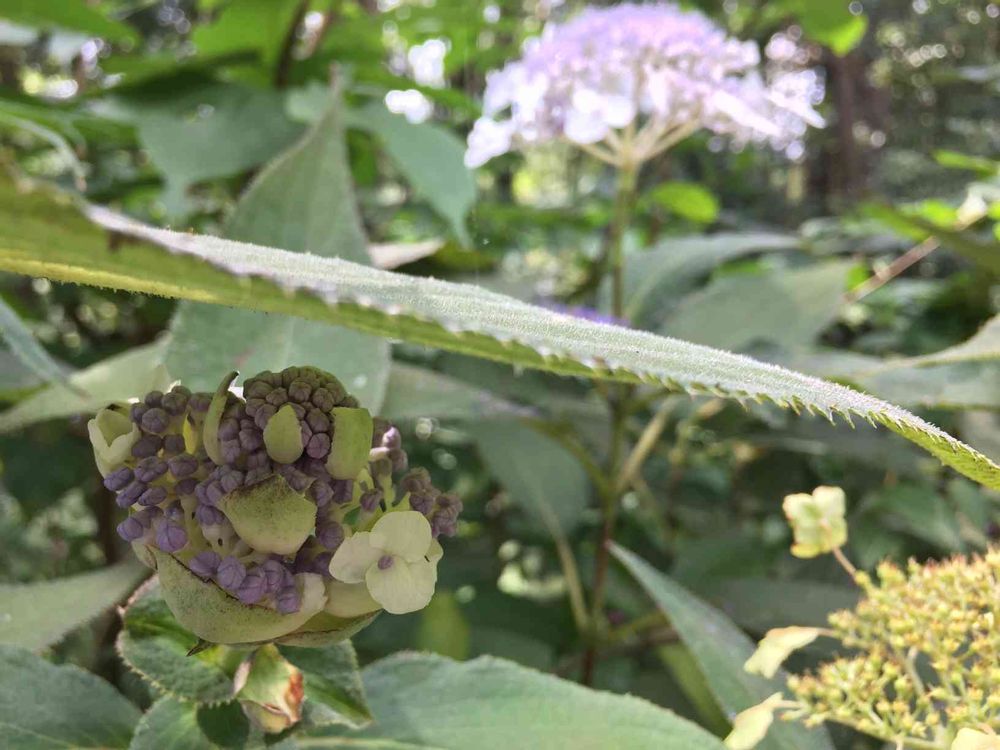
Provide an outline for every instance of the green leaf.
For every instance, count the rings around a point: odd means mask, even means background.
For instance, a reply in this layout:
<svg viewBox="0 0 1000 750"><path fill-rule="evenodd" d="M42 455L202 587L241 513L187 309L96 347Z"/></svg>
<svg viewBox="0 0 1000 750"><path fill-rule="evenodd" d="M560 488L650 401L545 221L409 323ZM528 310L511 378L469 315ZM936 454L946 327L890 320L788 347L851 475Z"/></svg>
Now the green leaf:
<svg viewBox="0 0 1000 750"><path fill-rule="evenodd" d="M303 720L312 725L341 725L353 728L361 728L371 723L372 716L365 694L354 649L349 640L321 648L279 646L280 652L289 662L302 671L304 680L305 701L303 707Z"/></svg>
<svg viewBox="0 0 1000 750"><path fill-rule="evenodd" d="M901 360L907 365L920 367L934 365L1000 360L1000 314L986 322L976 334L966 341L960 344L932 354ZM889 363L889 367L893 367L896 363Z"/></svg>
<svg viewBox="0 0 1000 750"><path fill-rule="evenodd" d="M109 18L103 13L83 2L60 0L0 0L0 18L16 23L48 30L54 28L79 32L89 35L101 37L114 42L135 42L140 39L135 30L124 24Z"/></svg>
<svg viewBox="0 0 1000 750"><path fill-rule="evenodd" d="M839 609L852 609L858 601L858 590L854 587L817 581L789 580L775 580L760 578L741 578L705 582L703 595L741 627L761 635L771 628L784 627L791 625L825 627L828 614Z"/></svg>
<svg viewBox="0 0 1000 750"><path fill-rule="evenodd" d="M744 671L743 665L755 650L755 644L721 612L703 602L628 550L615 545L612 552L649 594L658 608L665 614L699 666L716 700L727 713L734 714L759 703L771 695L784 690L784 678L767 679ZM824 728L808 729L801 725L776 723L759 747L763 750L832 750L833 746Z"/></svg>
<svg viewBox="0 0 1000 750"><path fill-rule="evenodd" d="M1000 161L993 159L965 154L949 150L938 150L933 153L934 159L941 165L949 168L965 170L976 172L981 177L988 178L1000 174Z"/></svg>
<svg viewBox="0 0 1000 750"><path fill-rule="evenodd" d="M226 55L238 52L251 51L257 54L265 67L270 68L276 63L287 33L301 4L300 0L237 0L229 3L214 23L198 25L192 35L192 39L200 55Z"/></svg>
<svg viewBox="0 0 1000 750"><path fill-rule="evenodd" d="M628 257L625 270L626 312L630 319L638 322L659 321L674 302L719 265L743 256L770 250L794 250L802 244L800 239L789 234L761 233L721 233L705 236L666 237L651 250Z"/></svg>
<svg viewBox="0 0 1000 750"><path fill-rule="evenodd" d="M925 215L929 206L926 204L901 208L877 204L871 204L864 207L864 213L899 234L919 242L935 237L940 241L941 245L994 274L1000 274L1000 242L982 240L973 232L951 226L937 224ZM931 203L931 215L937 214L940 219L941 212L935 212Z"/></svg>
<svg viewBox="0 0 1000 750"><path fill-rule="evenodd" d="M464 165L465 144L448 130L433 124L408 122L404 117L392 113L380 102L373 102L359 110L350 113L348 126L368 131L377 137L400 172L413 188L417 196L426 200L437 213L447 220L455 236L465 245L470 243L464 220L476 197L476 186L473 174Z"/></svg>
<svg viewBox="0 0 1000 750"><path fill-rule="evenodd" d="M836 54L841 56L847 54L859 44L867 30L868 20L865 15L855 15L850 12L848 0L784 0L784 6L797 17L806 35L812 39L827 46Z"/></svg>
<svg viewBox="0 0 1000 750"><path fill-rule="evenodd" d="M676 181L669 181L661 184L651 190L645 197L670 212L690 221L705 224L711 224L717 218L720 208L718 200L712 192L699 183Z"/></svg>
<svg viewBox="0 0 1000 750"><path fill-rule="evenodd" d="M28 584L0 585L0 643L10 644L37 651L58 642L69 632L84 625L125 598L149 571L135 562L129 561L105 569L58 579Z"/></svg>
<svg viewBox="0 0 1000 750"><path fill-rule="evenodd" d="M302 127L285 116L280 92L236 84L204 83L178 91L154 87L98 105L98 112L136 125L140 140L150 159L164 176L165 186L161 199L169 215L176 217L185 215L191 209L186 193L189 187L205 180L235 175L262 164L292 145L302 132Z"/></svg>
<svg viewBox="0 0 1000 750"><path fill-rule="evenodd" d="M848 273L853 264L847 261L819 264L802 269L774 271L757 274L742 274L721 278L702 290L685 298L667 320L662 329L663 333L696 342L731 350L745 349L754 343L771 342L790 349L809 345L835 318L845 304L844 295Z"/></svg>
<svg viewBox="0 0 1000 750"><path fill-rule="evenodd" d="M410 420L425 417L466 421L492 416L524 413L529 410L506 401L487 390L475 387L455 378L425 368L398 362L392 362L385 398L379 413L387 419L395 421Z"/></svg>
<svg viewBox="0 0 1000 750"><path fill-rule="evenodd" d="M102 361L70 376L68 381L71 389L54 386L44 388L24 399L0 415L0 433L13 431L37 422L79 414L92 414L109 403L143 395L153 389L162 389L168 385L166 373L161 366L163 349L162 342L132 349Z"/></svg>
<svg viewBox="0 0 1000 750"><path fill-rule="evenodd" d="M495 658L481 657L463 664L432 655L402 654L383 659L363 671L364 681L377 721L366 731L342 736L353 744L368 739L405 743L408 747L447 750L509 750L513 748L544 748L548 750L579 750L583 748L614 748L621 750L722 750L722 742L694 724L639 698L596 691ZM335 739L327 747L340 747Z"/></svg>
<svg viewBox="0 0 1000 750"><path fill-rule="evenodd" d="M181 626L174 618L160 594L158 582L151 582L130 602L123 615L123 628L119 635L116 645L119 654L128 666L159 690L182 700L202 704L224 703L234 698L233 674L243 654L225 646L215 645L188 656L189 652L199 644L199 639Z"/></svg>
<svg viewBox="0 0 1000 750"><path fill-rule="evenodd" d="M0 645L0 723L4 746L21 750L56 750L67 748L102 750L127 747L139 715L139 711L107 682L74 666L56 666L27 651L12 646Z"/></svg>
<svg viewBox="0 0 1000 750"><path fill-rule="evenodd" d="M246 747L248 737L252 731L238 704L234 702L214 707L206 707L181 701L171 696L167 695L158 699L142 717L128 750L218 750L223 747L235 750ZM253 743L254 747L263 747L263 743Z"/></svg>
<svg viewBox="0 0 1000 750"><path fill-rule="evenodd" d="M187 302L179 306L171 326L171 337L165 359L169 371L194 389L214 388L219 373L236 368L252 373L308 362L335 374L362 403L376 411L383 397L388 375L389 345L383 340L352 331L284 315L274 315ZM285 248L295 252L339 257L368 264L367 245L353 197L345 143L339 94L327 97L327 112L294 147L262 171L240 201L226 233L234 239Z"/></svg>
<svg viewBox="0 0 1000 750"><path fill-rule="evenodd" d="M586 473L576 458L557 442L518 420L494 419L468 424L465 429L476 441L481 458L489 471L499 484L506 488L513 502L523 507L534 515L554 534L572 529L580 520L589 502L590 488Z"/></svg>
<svg viewBox="0 0 1000 750"><path fill-rule="evenodd" d="M429 605L420 612L420 623L416 638L416 648L422 651L434 653L461 661L468 658L470 650L470 626L454 594L450 591L437 591Z"/></svg>
<svg viewBox="0 0 1000 750"><path fill-rule="evenodd" d="M834 418L854 415L888 427L929 451L944 463L986 486L1000 489L1000 466L932 425L902 409L847 388L748 358L644 332L580 320L469 285L401 275L331 258L309 256L219 239L151 228L102 208L90 207L89 217L121 236L143 241L122 242L114 253L71 210L36 195L18 196L9 184L0 182L0 270L89 284L287 314L343 325L365 332L559 374L667 386L690 393L706 393L732 399L765 401Z"/></svg>
<svg viewBox="0 0 1000 750"><path fill-rule="evenodd" d="M44 383L56 383L63 387L68 386L69 373L65 367L53 359L34 337L32 333L12 308L0 296L0 335L6 342L10 350L19 361L39 377Z"/></svg>

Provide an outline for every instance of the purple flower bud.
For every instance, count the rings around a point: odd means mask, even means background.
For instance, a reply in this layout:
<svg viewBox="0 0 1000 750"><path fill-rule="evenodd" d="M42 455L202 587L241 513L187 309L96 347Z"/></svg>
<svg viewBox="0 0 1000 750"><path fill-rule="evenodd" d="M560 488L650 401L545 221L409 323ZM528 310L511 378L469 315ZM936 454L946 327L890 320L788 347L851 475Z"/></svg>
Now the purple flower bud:
<svg viewBox="0 0 1000 750"><path fill-rule="evenodd" d="M169 469L172 475L179 479L188 477L197 471L199 464L198 460L193 455L186 453L182 453L169 459L167 463Z"/></svg>
<svg viewBox="0 0 1000 750"><path fill-rule="evenodd" d="M137 501L140 496L146 491L147 487L145 483L136 480L130 484L118 495L117 504L121 507L127 507Z"/></svg>
<svg viewBox="0 0 1000 750"><path fill-rule="evenodd" d="M431 518L432 537L437 538L441 536L451 537L455 535L457 529L455 519L447 516L438 514Z"/></svg>
<svg viewBox="0 0 1000 750"><path fill-rule="evenodd" d="M130 408L130 418L135 424L140 424L143 416L149 409L149 407L142 403L132 404Z"/></svg>
<svg viewBox="0 0 1000 750"><path fill-rule="evenodd" d="M317 433L310 438L305 449L306 454L312 458L319 459L323 458L328 455L331 445L331 440L328 434L322 433Z"/></svg>
<svg viewBox="0 0 1000 750"><path fill-rule="evenodd" d="M177 552L187 544L187 535L184 529L180 526L170 522L165 522L160 525L156 532L156 545L163 551L169 553Z"/></svg>
<svg viewBox="0 0 1000 750"><path fill-rule="evenodd" d="M313 408L308 411L306 418L306 422L314 433L328 432L330 428L330 422L329 417L318 408Z"/></svg>
<svg viewBox="0 0 1000 750"><path fill-rule="evenodd" d="M300 460L298 466L307 476L329 482L331 478L325 467L325 461L311 458L307 456Z"/></svg>
<svg viewBox="0 0 1000 750"><path fill-rule="evenodd" d="M338 400L331 391L326 388L322 387L315 390L312 395L311 400L312 404L323 412L330 412L337 404Z"/></svg>
<svg viewBox="0 0 1000 750"><path fill-rule="evenodd" d="M256 451L262 448L264 444L262 432L254 426L252 429L241 429L238 434L238 440L243 450L249 452Z"/></svg>
<svg viewBox="0 0 1000 750"><path fill-rule="evenodd" d="M244 395L249 405L250 399L264 399L267 395L272 390L272 386L263 380L256 379L246 384L244 390Z"/></svg>
<svg viewBox="0 0 1000 750"><path fill-rule="evenodd" d="M247 456L246 466L248 469L265 468L270 472L271 464L270 458L265 450L256 450Z"/></svg>
<svg viewBox="0 0 1000 750"><path fill-rule="evenodd" d="M164 437L163 444L163 452L169 457L184 453L186 449L185 441L183 436L178 434L172 434Z"/></svg>
<svg viewBox="0 0 1000 750"><path fill-rule="evenodd" d="M163 392L158 390L153 390L146 395L144 399L144 403L151 408L160 407L163 396Z"/></svg>
<svg viewBox="0 0 1000 750"><path fill-rule="evenodd" d="M408 467L408 455L400 448L392 448L389 453L389 459L391 463L393 473L401 473L406 471Z"/></svg>
<svg viewBox="0 0 1000 750"><path fill-rule="evenodd" d="M246 570L244 565L236 558L232 556L228 556L221 561L218 567L217 574L217 578L220 585L225 589L231 592L237 591L246 576Z"/></svg>
<svg viewBox="0 0 1000 750"><path fill-rule="evenodd" d="M409 502L412 509L426 516L433 510L434 499L432 495L422 492L410 493Z"/></svg>
<svg viewBox="0 0 1000 750"><path fill-rule="evenodd" d="M239 428L239 423L237 419L231 418L226 418L220 422L218 430L218 436L220 440L233 440L238 436Z"/></svg>
<svg viewBox="0 0 1000 750"><path fill-rule="evenodd" d="M265 579L265 585L268 592L272 593L288 585L293 580L290 573L287 569L284 564L277 560L273 559L264 562L259 568Z"/></svg>
<svg viewBox="0 0 1000 750"><path fill-rule="evenodd" d="M243 485L244 479L244 473L234 469L230 469L223 474L219 481L222 488L227 494L234 491Z"/></svg>
<svg viewBox="0 0 1000 750"><path fill-rule="evenodd" d="M303 492L313 480L290 465L280 465L277 470L285 479L291 488L297 492Z"/></svg>
<svg viewBox="0 0 1000 750"><path fill-rule="evenodd" d="M133 472L127 467L121 467L104 478L103 484L109 491L117 492L125 488L133 479Z"/></svg>
<svg viewBox="0 0 1000 750"><path fill-rule="evenodd" d="M335 480L331 485L333 492L333 502L339 505L349 503L353 498L354 480Z"/></svg>
<svg viewBox="0 0 1000 750"><path fill-rule="evenodd" d="M310 400L312 393L312 387L307 383L300 379L294 381L288 386L287 393L289 399L294 402L299 403L305 403Z"/></svg>
<svg viewBox="0 0 1000 750"><path fill-rule="evenodd" d="M400 480L400 487L403 492L413 492L424 491L432 487L431 479L427 471L422 468L418 468L411 471Z"/></svg>
<svg viewBox="0 0 1000 750"><path fill-rule="evenodd" d="M294 585L281 589L275 597L275 605L277 610L283 614L291 614L299 611L301 604L300 597L297 589Z"/></svg>
<svg viewBox="0 0 1000 750"><path fill-rule="evenodd" d="M131 453L133 457L140 458L145 458L155 456L161 448L163 441L161 437L154 435L143 435L132 447Z"/></svg>
<svg viewBox="0 0 1000 750"><path fill-rule="evenodd" d="M382 556L378 559L377 564L379 570L386 570L392 567L394 560L393 556L387 554Z"/></svg>
<svg viewBox="0 0 1000 750"><path fill-rule="evenodd" d="M200 503L196 506L195 513L195 517L198 523L203 526L212 526L222 524L225 520L225 516L219 509L206 504Z"/></svg>
<svg viewBox="0 0 1000 750"><path fill-rule="evenodd" d="M159 434L165 431L169 425L170 421L169 415L161 408L151 408L142 415L140 426L144 431L155 434Z"/></svg>
<svg viewBox="0 0 1000 750"><path fill-rule="evenodd" d="M175 486L175 493L178 495L190 495L194 494L198 483L198 480L194 477L188 477L177 482Z"/></svg>
<svg viewBox="0 0 1000 750"><path fill-rule="evenodd" d="M134 472L137 479L144 482L149 483L154 481L166 473L168 466L167 462L157 456L152 456L142 459L136 466Z"/></svg>
<svg viewBox="0 0 1000 750"><path fill-rule="evenodd" d="M192 573L206 580L211 578L215 575L220 563L220 556L214 551L208 550L197 554L188 562L188 566Z"/></svg>
<svg viewBox="0 0 1000 750"><path fill-rule="evenodd" d="M384 493L379 489L372 489L363 493L360 498L360 507L366 512L373 512L384 499Z"/></svg>
<svg viewBox="0 0 1000 750"><path fill-rule="evenodd" d="M218 481L210 481L207 485L205 491L205 496L208 504L214 506L218 505L218 504L226 494Z"/></svg>
<svg viewBox="0 0 1000 750"><path fill-rule="evenodd" d="M261 430L265 429L269 421L277 412L278 408L270 403L265 403L258 407L253 417L256 425Z"/></svg>
<svg viewBox="0 0 1000 750"><path fill-rule="evenodd" d="M256 569L248 572L236 592L237 597L243 604L254 604L261 600L267 593L265 576Z"/></svg>
<svg viewBox="0 0 1000 750"><path fill-rule="evenodd" d="M117 526L116 530L119 536L127 542L132 542L137 540L145 534L145 529L140 521L133 516L129 516Z"/></svg>
<svg viewBox="0 0 1000 750"><path fill-rule="evenodd" d="M330 521L325 522L317 525L316 537L320 544L327 549L335 552L344 541L345 535L343 527L338 523Z"/></svg>
<svg viewBox="0 0 1000 750"><path fill-rule="evenodd" d="M158 505L166 499L167 495L166 487L158 486L152 486L142 493L136 501L141 505L146 507Z"/></svg>
<svg viewBox="0 0 1000 750"><path fill-rule="evenodd" d="M228 464L236 464L243 453L243 450L238 439L222 440L220 446L220 451L223 461Z"/></svg>
<svg viewBox="0 0 1000 750"><path fill-rule="evenodd" d="M283 388L274 388L265 398L266 403L276 408L285 404L288 400L287 391Z"/></svg>
<svg viewBox="0 0 1000 750"><path fill-rule="evenodd" d="M320 508L326 507L330 503L333 498L334 493L332 487L326 482L316 480L309 488L308 495L316 504Z"/></svg>
<svg viewBox="0 0 1000 750"><path fill-rule="evenodd" d="M191 411L198 413L206 412L210 406L213 394L203 392L192 394L187 405Z"/></svg>
<svg viewBox="0 0 1000 750"><path fill-rule="evenodd" d="M182 414L187 407L189 396L183 393L178 392L175 390L163 396L160 406L169 414L175 416Z"/></svg>
<svg viewBox="0 0 1000 750"><path fill-rule="evenodd" d="M399 430L394 426L390 426L383 436L381 442L381 446L389 448L401 448L401 436Z"/></svg>

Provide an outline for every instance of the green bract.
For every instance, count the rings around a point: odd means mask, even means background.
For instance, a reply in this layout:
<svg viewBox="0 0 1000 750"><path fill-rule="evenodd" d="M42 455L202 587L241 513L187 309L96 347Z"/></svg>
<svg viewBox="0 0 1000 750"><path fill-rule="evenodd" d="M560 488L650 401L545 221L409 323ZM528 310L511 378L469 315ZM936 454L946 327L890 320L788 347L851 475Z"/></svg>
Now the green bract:
<svg viewBox="0 0 1000 750"><path fill-rule="evenodd" d="M327 471L336 479L351 479L357 476L367 463L373 431L373 420L367 409L342 407L332 409L333 425L333 446L326 464Z"/></svg>
<svg viewBox="0 0 1000 750"><path fill-rule="evenodd" d="M230 493L221 500L218 506L232 524L237 534L253 548L261 552L289 555L296 553L315 528L316 506L299 493L294 491L283 477L274 475L262 482Z"/></svg>
<svg viewBox="0 0 1000 750"><path fill-rule="evenodd" d="M130 454L132 447L140 435L138 427L132 423L127 414L119 407L110 407L101 410L95 417L88 422L88 432L94 452L95 460L102 475L110 473L111 468L125 460Z"/></svg>

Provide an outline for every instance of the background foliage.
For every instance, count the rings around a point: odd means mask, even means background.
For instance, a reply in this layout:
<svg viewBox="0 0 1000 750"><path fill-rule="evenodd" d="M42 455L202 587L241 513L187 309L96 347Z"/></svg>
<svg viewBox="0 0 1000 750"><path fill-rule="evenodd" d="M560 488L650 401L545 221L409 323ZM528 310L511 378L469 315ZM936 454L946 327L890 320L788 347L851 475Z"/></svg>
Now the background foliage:
<svg viewBox="0 0 1000 750"><path fill-rule="evenodd" d="M850 555L863 568L886 556L927 558L982 549L1000 533L995 459L1000 456L998 94L999 5L981 0L692 2L738 36L766 43L778 32L800 38L825 82L827 128L811 132L800 158L726 147L698 134L643 170L633 226L626 237L626 332L557 316L551 308L601 307L609 296L593 275L612 214L613 174L560 148L501 157L473 174L462 163L465 135L478 113L486 73L518 54L522 41L583 4L548 2L229 0L0 0L0 268L25 275L0 275L0 643L0 720L18 747L238 747L259 743L232 701L225 648L186 658L190 635L173 629L154 590L123 621L113 610L144 576L114 533L116 509L94 473L84 424L89 410L154 387L161 363L193 388L213 388L221 372L313 364L335 372L370 408L399 423L413 464L429 467L438 487L460 494L466 509L431 607L410 616L381 619L354 639L355 653L284 654L305 672L313 709L304 738L280 740L287 747L716 747L732 715L782 686L741 672L754 636L785 623L816 624L853 597L838 567L791 557L780 498L824 484L843 486L849 499ZM614 564L601 566L602 504L614 429L628 446L651 440L647 458L627 477L614 531ZM786 727L770 734L768 748L865 747L856 736ZM639 382L640 407L614 426L603 399L615 380ZM959 469L954 471L889 430L795 415L781 406L832 416L855 414L889 426ZM651 334L746 354L805 374L783 373ZM211 235L276 248L257 266ZM586 609L595 587L606 591L598 629ZM962 446L884 401L902 406L964 441ZM122 216L197 236L158 234ZM81 211L68 195L114 209ZM867 399L807 375L865 390Z"/></svg>

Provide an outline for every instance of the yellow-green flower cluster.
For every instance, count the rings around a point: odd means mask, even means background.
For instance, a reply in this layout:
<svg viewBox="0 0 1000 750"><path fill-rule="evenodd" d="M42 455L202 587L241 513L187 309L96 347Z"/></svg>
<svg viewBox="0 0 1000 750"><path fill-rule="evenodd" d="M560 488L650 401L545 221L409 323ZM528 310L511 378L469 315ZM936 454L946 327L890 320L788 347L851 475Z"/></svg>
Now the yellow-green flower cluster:
<svg viewBox="0 0 1000 750"><path fill-rule="evenodd" d="M777 670L776 662L792 650L781 642L799 640L807 642L817 634L837 639L848 653L821 665L816 671L787 679L793 699L771 702L774 711L783 711L785 719L800 719L811 727L828 721L843 724L903 748L1000 748L1000 741L991 731L1000 726L1000 630L996 627L1000 606L1000 550L991 550L983 556L958 556L942 562L918 563L911 560L905 568L884 561L874 578L861 571L854 576L864 595L855 609L830 614L828 630L790 628L770 632L748 665L750 671Z"/></svg>
<svg viewBox="0 0 1000 750"><path fill-rule="evenodd" d="M796 697L808 708L812 721L832 720L851 725L874 736L893 739L903 736L934 742L944 736L953 736L961 728L1000 724L1000 631L996 628L1000 600L1000 551L994 550L981 557L956 557L943 562L922 564L911 561L905 570L887 562L879 566L877 581L862 572L855 576L865 595L854 611L840 611L829 617L834 637L858 653L823 665L814 675L790 679L789 685Z"/></svg>

